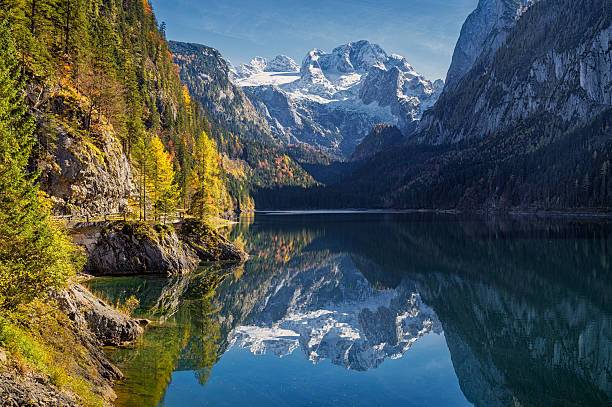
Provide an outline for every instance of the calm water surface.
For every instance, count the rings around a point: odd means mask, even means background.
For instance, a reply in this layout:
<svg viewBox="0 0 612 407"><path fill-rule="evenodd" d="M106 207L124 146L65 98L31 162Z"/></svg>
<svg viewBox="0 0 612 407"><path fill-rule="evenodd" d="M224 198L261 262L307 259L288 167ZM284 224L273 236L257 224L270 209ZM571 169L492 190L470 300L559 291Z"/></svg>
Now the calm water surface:
<svg viewBox="0 0 612 407"><path fill-rule="evenodd" d="M136 345L123 349L108 349L109 356L127 376L116 388L119 406L606 406L612 405L612 223L606 220L466 219L454 215L317 213L313 214L262 214L243 219L229 234L243 244L252 257L245 265L203 266L198 273L174 278L104 278L89 282L93 291L117 303L134 296L141 301L137 314L157 321Z"/></svg>

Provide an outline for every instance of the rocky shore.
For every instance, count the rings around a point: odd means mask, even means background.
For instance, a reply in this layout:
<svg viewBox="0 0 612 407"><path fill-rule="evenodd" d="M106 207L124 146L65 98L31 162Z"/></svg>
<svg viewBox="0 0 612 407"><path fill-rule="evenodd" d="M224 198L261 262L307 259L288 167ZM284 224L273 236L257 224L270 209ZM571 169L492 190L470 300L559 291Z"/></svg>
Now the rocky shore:
<svg viewBox="0 0 612 407"><path fill-rule="evenodd" d="M119 312L93 295L80 284L73 284L60 292L52 295L50 302L57 310L58 329L49 336L47 345L59 348L60 352L69 352L62 364L72 379L78 380L90 387L98 398L109 404L116 398L112 385L114 381L122 378L123 374L107 358L102 347L106 345L120 345L136 340L144 330L143 326L146 322L133 319ZM28 367L0 347L0 406L79 406L84 404L84 400L67 390L58 388L49 375L39 371L34 367Z"/></svg>
<svg viewBox="0 0 612 407"><path fill-rule="evenodd" d="M110 222L96 226L84 226L75 228L72 232L73 240L85 249L88 259L84 269L86 273L93 275L175 275L192 271L203 261L243 261L248 257L245 253L211 227L197 220L190 219L173 225L152 225L142 222L131 221L123 222Z"/></svg>

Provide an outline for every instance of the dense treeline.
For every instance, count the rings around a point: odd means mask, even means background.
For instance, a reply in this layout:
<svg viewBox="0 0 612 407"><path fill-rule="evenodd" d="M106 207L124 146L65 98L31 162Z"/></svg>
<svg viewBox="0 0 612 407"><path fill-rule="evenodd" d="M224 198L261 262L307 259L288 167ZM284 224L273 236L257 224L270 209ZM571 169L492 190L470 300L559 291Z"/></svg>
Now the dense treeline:
<svg viewBox="0 0 612 407"><path fill-rule="evenodd" d="M380 154L365 162L336 184L305 191L293 188L285 188L270 192L263 191L255 195L256 204L262 208L354 208L453 209L474 210L483 208L503 211L512 209L541 210L587 209L600 211L612 207L611 163L612 159L612 108L579 126L569 128L548 115L534 116L517 127L482 140L468 140L457 144L435 145L410 145Z"/></svg>
<svg viewBox="0 0 612 407"><path fill-rule="evenodd" d="M41 196L33 175L25 173L34 140L33 135L34 124L32 118L27 115L22 94L24 83L20 78L21 74L18 63L18 57L12 40L7 21L3 19L0 23L0 309L5 318L7 312L13 311L20 306L31 302L50 287L61 287L81 264L79 253L64 234L52 225L46 199Z"/></svg>

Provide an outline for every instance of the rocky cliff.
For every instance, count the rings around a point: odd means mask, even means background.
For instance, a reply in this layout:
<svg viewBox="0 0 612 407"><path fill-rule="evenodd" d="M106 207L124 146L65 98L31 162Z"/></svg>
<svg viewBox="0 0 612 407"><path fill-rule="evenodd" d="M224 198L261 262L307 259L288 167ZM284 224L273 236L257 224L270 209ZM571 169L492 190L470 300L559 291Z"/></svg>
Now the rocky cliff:
<svg viewBox="0 0 612 407"><path fill-rule="evenodd" d="M526 6L531 4L534 0L480 0L477 7L468 17L463 26L453 54L451 65L448 71L445 86L447 92L455 89L465 74L470 71L477 59L481 58L484 65L490 65L495 52L503 45L510 29L515 25Z"/></svg>
<svg viewBox="0 0 612 407"><path fill-rule="evenodd" d="M571 1L556 2L544 0L536 3L518 13L519 7L525 3L483 0L475 13L469 18L456 50L457 58L448 74L453 79L432 111L426 114L420 125L419 140L431 143L453 142L476 137L484 137L504 131L535 115L550 114L550 119L571 126L588 120L612 105L609 85L612 80L612 62L610 38L612 20L608 3L604 1L575 2ZM491 31L483 41L489 43L471 65L467 63L475 55L465 56L467 49L478 49L482 43L480 34L473 36L467 35L473 31L479 33ZM492 28L480 18L495 22ZM504 12L490 14L495 10ZM460 76L464 80L457 84Z"/></svg>
<svg viewBox="0 0 612 407"><path fill-rule="evenodd" d="M30 84L27 99L31 106L31 111L37 119L37 128L39 148L35 149L35 159L33 165L41 171L40 183L43 190L52 197L53 211L56 215L70 215L80 217L120 213L127 211L129 198L135 194L131 165L113 127L107 123L95 122L88 131L84 131L75 126L74 122L84 120L87 114L77 102L66 95L65 91L55 88L47 89Z"/></svg>

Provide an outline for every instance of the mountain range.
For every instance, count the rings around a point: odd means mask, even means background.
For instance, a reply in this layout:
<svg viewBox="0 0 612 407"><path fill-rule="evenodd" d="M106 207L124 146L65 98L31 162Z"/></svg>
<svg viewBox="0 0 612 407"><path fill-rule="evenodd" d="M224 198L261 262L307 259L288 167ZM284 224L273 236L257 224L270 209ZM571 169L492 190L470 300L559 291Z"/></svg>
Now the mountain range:
<svg viewBox="0 0 612 407"><path fill-rule="evenodd" d="M398 126L405 134L412 132L425 110L433 106L443 88L442 80L432 82L416 72L406 59L397 55L389 55L380 47L367 41L360 41L339 46L329 53L316 49L308 52L300 67L289 57L280 55L269 61L258 56L246 64L232 68L216 50L199 45L170 42L175 61L187 71L192 79L186 81L191 92L201 96L203 105L210 108L220 120L227 121L245 137L271 138L284 145L307 145L338 159L347 159L362 139L368 134L374 125L381 123ZM185 56L188 49L197 49L197 59L207 59L209 63L196 62L196 58Z"/></svg>
<svg viewBox="0 0 612 407"><path fill-rule="evenodd" d="M577 209L587 211L612 207L612 184L610 174L612 154L612 47L610 34L612 29L612 3L604 0L571 1L567 0L512 1L506 0L480 0L477 8L466 20L457 43L445 86L434 106L424 112L414 131L405 135L404 141L365 157L357 167L350 167L335 184L308 194L288 190L264 196L269 207L354 207L427 208L502 211L519 210L524 211Z"/></svg>
<svg viewBox="0 0 612 407"><path fill-rule="evenodd" d="M284 54L269 60L257 57L247 64L231 67L217 52L210 52L223 68L221 77L214 80L209 67L195 68L196 80L189 90L214 87L211 83L222 83L227 89L217 95L206 94L220 120L227 116L244 138L257 138L281 147L326 187L304 189L288 187L255 191L256 206L274 208L370 207L511 210L560 210L570 208L593 209L612 206L612 183L610 175L612 148L612 47L610 40L612 17L611 4L604 0L588 0L580 3L568 0L480 0L462 27L445 82L431 81L416 72L404 57L388 54L379 46L367 41L351 42L328 52L315 49L307 53L300 66ZM171 45L176 60L182 60L176 45ZM350 164L331 162L352 160Z"/></svg>

